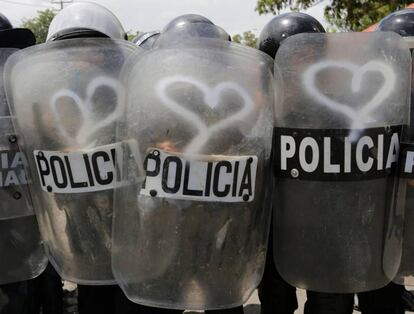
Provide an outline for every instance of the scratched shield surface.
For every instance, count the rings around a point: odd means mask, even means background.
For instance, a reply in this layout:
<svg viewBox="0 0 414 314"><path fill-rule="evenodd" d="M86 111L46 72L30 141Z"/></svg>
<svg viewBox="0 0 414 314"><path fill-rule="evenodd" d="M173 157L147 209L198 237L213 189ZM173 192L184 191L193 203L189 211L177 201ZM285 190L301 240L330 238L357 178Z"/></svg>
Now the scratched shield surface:
<svg viewBox="0 0 414 314"><path fill-rule="evenodd" d="M23 141L22 148L27 156L33 183L30 187L37 216L49 259L62 277L75 283L96 285L114 283L110 262L113 203L113 188L121 183L114 177L115 159L121 148L115 142L115 123L124 109L124 90L118 80L119 73L127 57L140 48L123 41L114 41L107 39L75 39L41 45L16 53L10 60L6 67L8 81L6 90L11 112L16 116L18 135Z"/></svg>
<svg viewBox="0 0 414 314"><path fill-rule="evenodd" d="M24 170L24 158L18 147L18 140L15 134L6 99L4 90L3 75L0 75L0 127L1 131L0 146L1 172L0 185L0 253L2 257L0 260L0 266L2 270L0 277L0 284L3 284L26 280L36 277L43 271L47 263L47 259L43 249L38 227L31 203L27 182ZM2 48L0 51L0 74L3 74L4 66L7 59L18 50Z"/></svg>
<svg viewBox="0 0 414 314"><path fill-rule="evenodd" d="M274 166L276 178L274 193L274 259L279 272L286 281L295 286L315 291L335 293L344 293L366 291L383 287L395 276L400 260L403 213L395 205L395 175L401 126L408 123L409 111L408 100L410 88L410 57L401 37L390 33L346 33L340 34L307 34L295 36L287 40L280 49L275 62L280 68L284 82L284 102L275 103L275 115Z"/></svg>
<svg viewBox="0 0 414 314"><path fill-rule="evenodd" d="M140 304L169 308L199 310L225 308L243 304L259 283L264 267L270 215L270 193L271 181L270 166L273 92L271 68L274 62L261 52L235 44L210 39L190 40L183 43L157 48L139 58L132 58L122 76L127 85L128 93L126 115L116 131L118 135L131 149L129 154L124 154L122 173L129 185L115 190L113 265L114 275L129 299Z"/></svg>

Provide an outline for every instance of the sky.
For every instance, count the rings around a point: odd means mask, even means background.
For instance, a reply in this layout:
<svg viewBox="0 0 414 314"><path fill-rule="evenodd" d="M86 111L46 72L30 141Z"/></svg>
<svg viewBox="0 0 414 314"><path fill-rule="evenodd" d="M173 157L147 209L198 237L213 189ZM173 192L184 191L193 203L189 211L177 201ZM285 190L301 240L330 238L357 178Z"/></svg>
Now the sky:
<svg viewBox="0 0 414 314"><path fill-rule="evenodd" d="M120 20L126 31L147 31L160 30L171 20L175 17L182 14L193 13L204 15L232 35L251 30L258 35L264 26L272 17L272 15L264 15L260 16L254 10L256 4L256 0L89 0L89 1L98 3L106 7L114 13ZM59 4L51 4L51 0L0 0L0 12L7 16L14 26L19 26L23 18L30 18L36 16L38 10L50 8L60 8ZM323 9L331 0L325 0L304 12L316 17L325 27L327 24L323 16Z"/></svg>

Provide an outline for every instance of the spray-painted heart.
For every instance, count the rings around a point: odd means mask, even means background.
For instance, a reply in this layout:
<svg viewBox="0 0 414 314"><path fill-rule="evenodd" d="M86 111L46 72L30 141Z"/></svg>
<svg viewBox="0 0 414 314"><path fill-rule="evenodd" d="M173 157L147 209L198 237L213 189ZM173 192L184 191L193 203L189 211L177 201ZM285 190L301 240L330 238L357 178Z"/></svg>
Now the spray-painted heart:
<svg viewBox="0 0 414 314"><path fill-rule="evenodd" d="M109 125L114 122L122 115L125 104L125 96L123 87L118 81L112 78L103 76L99 76L90 81L89 85L87 86L85 99L83 99L77 94L71 90L67 89L60 90L53 95L50 101L52 112L56 118L56 122L61 122L66 117L61 117L58 112L58 101L63 98L67 98L71 99L77 108L80 114L79 119L82 123L76 135L71 135L63 126L58 128L62 136L66 138L69 142L78 145L94 145L91 142L91 136L101 129ZM116 94L116 102L113 110L104 118L93 112L94 107L93 98L96 94L97 90L102 87L108 87Z"/></svg>
<svg viewBox="0 0 414 314"><path fill-rule="evenodd" d="M193 78L185 76L178 75L176 76L168 77L160 80L156 86L156 91L163 104L186 120L191 124L196 127L198 133L185 148L184 152L188 154L194 154L200 151L214 133L220 130L228 128L237 121L241 121L249 116L254 110L254 103L248 92L239 85L233 82L224 82L220 83L213 88L211 88L205 84ZM222 102L222 96L225 91L234 91L243 101L241 108L236 113L211 125L206 125L202 118L195 113L189 110L183 105L177 102L170 97L167 92L169 87L178 83L186 83L200 90L204 96L204 103L212 109L214 109Z"/></svg>
<svg viewBox="0 0 414 314"><path fill-rule="evenodd" d="M383 62L374 60L369 62L362 66L346 61L335 61L327 60L316 63L310 66L305 72L302 79L303 85L308 94L312 97L319 103L325 106L333 111L338 112L348 117L351 121L351 129L363 129L365 124L370 121L369 114L382 105L386 99L390 96L394 89L396 81L396 76L392 68ZM344 70L349 72L353 75L351 82L351 91L355 93L360 92L364 76L370 72L378 72L383 76L384 82L382 86L378 91L360 110L356 110L348 105L339 102L324 95L316 86L316 77L321 71L334 68ZM354 139L357 134L351 133L350 138Z"/></svg>

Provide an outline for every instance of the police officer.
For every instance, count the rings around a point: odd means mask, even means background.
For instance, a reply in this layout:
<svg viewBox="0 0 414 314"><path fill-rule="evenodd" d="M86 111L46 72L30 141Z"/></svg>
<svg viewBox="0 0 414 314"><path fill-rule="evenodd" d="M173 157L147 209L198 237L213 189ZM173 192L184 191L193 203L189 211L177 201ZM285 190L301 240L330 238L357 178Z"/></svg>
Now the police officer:
<svg viewBox="0 0 414 314"><path fill-rule="evenodd" d="M45 314L62 313L62 286L59 276L55 277L51 280L47 280L46 285L39 286L39 282L43 281L48 275L41 275L35 279L5 284L0 285L0 313L7 314L31 314L40 313L40 306ZM30 30L21 28L14 28L10 22L4 15L0 13L0 48L13 48L22 49L34 45L36 41L34 35ZM38 234L36 219L32 216L22 217L16 219L12 218L3 220L0 219L0 229L7 229L10 222L15 221L15 227L25 223L24 228L28 229L32 225ZM9 239L3 238L4 233L1 240L1 248L2 260L8 261L7 256L13 256L17 254L11 251L7 252L3 251L8 247L7 242ZM23 248L18 242L23 241L28 241L27 236L20 234L19 228L13 231L20 239L13 244L11 249L18 250ZM0 91L1 111L0 115L4 117L9 115L7 105L3 91ZM27 258L33 258L33 263L37 258L34 253L32 257L23 257L26 252L17 252L22 260L17 263L30 265L32 263L25 260ZM40 290L46 287L54 287L49 290L48 300L41 300ZM15 269L3 269L4 274L8 273L13 274L18 270L23 271L19 265L12 265ZM18 273L13 276L32 277L38 275L37 270L33 270L30 275ZM30 248L30 244L27 243L26 247ZM44 257L44 265L47 263ZM2 198L6 195L2 193ZM4 279L6 282L10 279ZM4 125L7 121L2 122Z"/></svg>
<svg viewBox="0 0 414 314"><path fill-rule="evenodd" d="M77 38L96 38L127 39L127 36L117 18L109 11L99 5L92 3L83 3L79 2L72 5L59 12L52 21L47 36L47 41L53 41ZM106 285L96 286L78 285L78 305L79 313L91 314L96 313L120 314L139 313L162 313L169 312L169 310L147 307L133 303L127 299L120 288L116 285Z"/></svg>
<svg viewBox="0 0 414 314"><path fill-rule="evenodd" d="M404 286L392 282L385 287L377 290L376 290L358 294L359 308L363 314L400 314L405 313L405 307L404 300L407 300L408 306L411 301L411 307L413 298L410 294L410 292L406 291ZM414 9L406 9L392 13L379 22L376 31L383 31L394 32L404 37L409 37L414 36ZM404 257L405 257L404 251L413 252L410 248L410 241L403 241L403 257L401 263L400 269L413 266L406 265L407 261ZM406 233L408 230L407 225L412 219L412 211L406 210L405 224ZM407 200L413 197L413 188L409 186L407 188ZM413 110L410 110L410 121L411 129L414 122ZM411 94L413 98L413 88Z"/></svg>
<svg viewBox="0 0 414 314"><path fill-rule="evenodd" d="M296 295L296 288L291 286L281 277L276 268L273 261L273 240L271 231L270 236L266 263L265 270L262 281L258 288L262 314L272 313L289 314L293 314L298 306ZM293 35L303 33L325 33L323 26L316 19L309 15L302 13L295 12L282 14L275 17L266 25L259 36L258 49L275 58L278 50L283 41ZM332 294L307 291L307 299L304 312L306 314L345 314L352 313L353 309L353 294Z"/></svg>
<svg viewBox="0 0 414 314"><path fill-rule="evenodd" d="M226 41L231 41L231 37L227 32L207 18L203 16L195 14L185 14L175 18L166 25L162 31L164 35L164 40L169 41L167 40L178 41L190 37L208 38L225 40ZM238 307L219 310L207 310L206 313L223 314L243 314L243 305Z"/></svg>

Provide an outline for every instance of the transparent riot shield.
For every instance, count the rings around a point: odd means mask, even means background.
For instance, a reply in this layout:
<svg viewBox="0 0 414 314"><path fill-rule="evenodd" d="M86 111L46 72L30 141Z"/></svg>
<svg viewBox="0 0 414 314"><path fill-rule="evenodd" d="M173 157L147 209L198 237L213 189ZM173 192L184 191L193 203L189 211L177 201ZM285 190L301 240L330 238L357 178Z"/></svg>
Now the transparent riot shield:
<svg viewBox="0 0 414 314"><path fill-rule="evenodd" d="M401 237L402 217L395 207L396 169L401 131L401 126L407 124L409 113L408 103L410 87L410 57L402 39L394 33L345 33L341 34L306 34L294 36L283 43L276 57L276 65L280 67L284 83L284 101L275 105L274 154L274 168L276 179L274 194L274 257L277 268L284 279L292 285L314 291L337 293L347 293L373 290L386 285L397 272L401 254Z"/></svg>
<svg viewBox="0 0 414 314"><path fill-rule="evenodd" d="M413 106L414 100L413 95L413 74L411 76L411 97L410 118L409 125L403 131L401 142L399 162L400 160L399 170L400 180L397 201L397 209L403 212L405 217L404 222L404 227L401 231L403 235L401 263L396 276L393 281L398 284L409 286L414 286L414 234L412 231L414 227L414 180L413 163L412 165L414 154L414 115ZM414 48L414 37L408 37L404 39L410 51ZM412 64L412 74L414 73L414 64Z"/></svg>
<svg viewBox="0 0 414 314"><path fill-rule="evenodd" d="M3 72L5 61L18 49L11 49L1 48L0 53L0 150L0 253L2 257L0 259L0 268L2 271L0 274L0 284L10 283L30 279L39 275L44 269L47 263L47 259L44 253L36 220L31 203L28 187L28 181L24 169L25 159L18 146L18 138L13 128L12 119L10 115L4 91L3 78Z"/></svg>
<svg viewBox="0 0 414 314"><path fill-rule="evenodd" d="M113 269L115 277L129 299L137 303L159 307L196 310L226 308L243 304L260 281L264 266L269 224L271 176L270 167L273 92L271 68L273 61L259 51L223 41L205 39L187 41L179 45L155 49L139 58L133 58L122 76L127 85L128 94L126 115L118 127L118 134L125 147L121 169L123 181L127 181L128 185L115 189L115 202L113 254Z"/></svg>
<svg viewBox="0 0 414 314"><path fill-rule="evenodd" d="M408 127L403 130L400 150L399 167L400 181L398 186L397 203L398 209L404 214L404 218L403 228L399 230L402 235L402 249L401 262L397 273L393 279L395 283L403 285L414 286L414 239L412 235L414 214L414 174L413 170L414 154L414 130L411 123ZM412 118L413 112L409 120L413 121Z"/></svg>
<svg viewBox="0 0 414 314"><path fill-rule="evenodd" d="M17 126L22 135L24 144L23 149L28 157L28 161L33 177L32 193L42 235L45 240L49 258L62 278L81 284L114 284L110 261L113 202L113 187L123 184L113 175L115 167L115 157L120 146L115 141L115 123L124 109L124 90L118 79L119 73L127 57L139 48L125 41L113 41L109 39L73 39L36 46L17 53L11 57L6 67L7 81L7 94L11 108L17 119Z"/></svg>

